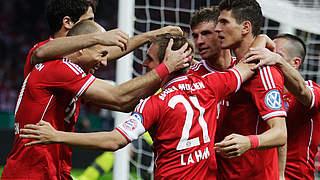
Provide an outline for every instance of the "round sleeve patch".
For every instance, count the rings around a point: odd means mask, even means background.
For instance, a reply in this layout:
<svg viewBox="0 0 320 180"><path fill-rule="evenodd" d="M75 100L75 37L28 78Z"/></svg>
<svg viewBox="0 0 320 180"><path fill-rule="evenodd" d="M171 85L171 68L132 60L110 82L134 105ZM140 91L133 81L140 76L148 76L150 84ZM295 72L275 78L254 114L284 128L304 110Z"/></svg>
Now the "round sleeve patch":
<svg viewBox="0 0 320 180"><path fill-rule="evenodd" d="M280 94L278 90L273 90L269 91L265 97L265 103L267 107L273 110L277 110L281 109L282 105L282 100Z"/></svg>

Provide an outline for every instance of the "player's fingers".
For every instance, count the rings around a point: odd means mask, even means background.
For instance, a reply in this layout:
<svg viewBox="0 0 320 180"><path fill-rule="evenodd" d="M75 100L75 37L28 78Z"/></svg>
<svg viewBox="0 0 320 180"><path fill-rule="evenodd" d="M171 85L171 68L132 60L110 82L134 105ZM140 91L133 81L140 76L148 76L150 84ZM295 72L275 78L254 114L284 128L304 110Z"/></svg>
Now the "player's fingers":
<svg viewBox="0 0 320 180"><path fill-rule="evenodd" d="M29 139L35 139L39 140L40 138L40 137L36 135L32 135L22 134L21 133L20 138Z"/></svg>
<svg viewBox="0 0 320 180"><path fill-rule="evenodd" d="M184 53L183 55L186 56L191 56L192 54L192 49L190 48L188 48Z"/></svg>
<svg viewBox="0 0 320 180"><path fill-rule="evenodd" d="M41 141L34 141L27 143L23 146L30 146L39 144L43 144L42 143Z"/></svg>
<svg viewBox="0 0 320 180"><path fill-rule="evenodd" d="M188 43L186 42L181 48L176 51L178 51L184 53L185 53L188 47ZM191 53L187 54L186 56L190 54Z"/></svg>
<svg viewBox="0 0 320 180"><path fill-rule="evenodd" d="M172 49L173 44L173 40L174 39L170 38L168 45L166 49L166 51L168 51Z"/></svg>
<svg viewBox="0 0 320 180"><path fill-rule="evenodd" d="M22 128L24 129L20 129L20 132L26 134L39 134L39 131L38 130L30 129L26 129Z"/></svg>
<svg viewBox="0 0 320 180"><path fill-rule="evenodd" d="M42 120L38 122L37 125L43 125L50 124L50 123Z"/></svg>
<svg viewBox="0 0 320 180"><path fill-rule="evenodd" d="M38 129L39 126L34 124L28 124L24 126L24 128L33 129Z"/></svg>

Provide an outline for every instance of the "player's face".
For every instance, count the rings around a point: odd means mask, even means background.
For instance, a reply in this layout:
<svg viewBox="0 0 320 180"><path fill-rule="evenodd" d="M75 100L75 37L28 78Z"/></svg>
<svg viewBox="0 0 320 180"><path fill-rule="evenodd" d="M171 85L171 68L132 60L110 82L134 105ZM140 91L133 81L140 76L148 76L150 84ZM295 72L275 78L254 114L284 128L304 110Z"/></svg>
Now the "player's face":
<svg viewBox="0 0 320 180"><path fill-rule="evenodd" d="M237 46L242 40L242 24L238 24L236 21L236 20L232 15L231 11L224 10L220 12L220 17L219 15L217 26L216 24L215 30L218 34L218 38L220 39L221 44L221 48L226 49L231 49Z"/></svg>
<svg viewBox="0 0 320 180"><path fill-rule="evenodd" d="M290 58L288 56L288 52L286 47L287 47L289 42L288 41L288 40L282 38L278 38L273 40L275 42L276 46L276 53L280 54L282 57L283 58L292 65L290 61Z"/></svg>
<svg viewBox="0 0 320 180"><path fill-rule="evenodd" d="M86 13L81 16L80 17L78 22L84 20L94 20L94 15L92 7L90 6L86 12Z"/></svg>
<svg viewBox="0 0 320 180"><path fill-rule="evenodd" d="M157 45L153 43L148 50L147 54L147 58L144 60L142 65L145 67L147 67L147 71L150 71L155 68L160 64L160 62L158 58L158 45Z"/></svg>
<svg viewBox="0 0 320 180"><path fill-rule="evenodd" d="M196 48L197 48L202 59L210 61L211 60L215 60L218 55L219 55L221 48L217 33L215 31L215 23L213 22L203 22L192 28L192 34L195 44Z"/></svg>
<svg viewBox="0 0 320 180"><path fill-rule="evenodd" d="M107 46L97 45L96 45L89 48L83 49L83 54L80 61L79 62L80 67L82 67L88 74L88 72L93 73L100 67L102 66L106 66L107 64L107 59L108 51Z"/></svg>

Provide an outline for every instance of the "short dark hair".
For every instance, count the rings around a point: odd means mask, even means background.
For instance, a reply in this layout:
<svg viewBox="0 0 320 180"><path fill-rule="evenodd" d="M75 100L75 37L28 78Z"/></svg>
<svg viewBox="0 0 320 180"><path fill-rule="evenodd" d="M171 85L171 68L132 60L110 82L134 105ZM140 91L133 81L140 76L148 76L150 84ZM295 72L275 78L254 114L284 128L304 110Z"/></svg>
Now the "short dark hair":
<svg viewBox="0 0 320 180"><path fill-rule="evenodd" d="M74 23L78 21L81 16L85 13L86 13L89 7L92 7L94 13L95 13L98 0L50 0L47 7L47 20L50 28L53 33L55 33L62 28L62 21L65 16L69 16Z"/></svg>
<svg viewBox="0 0 320 180"><path fill-rule="evenodd" d="M260 5L259 4L256 0L222 0L219 5L220 12L221 11L226 10L230 11L230 9L233 16L236 20L238 24L239 24L245 21L250 21L252 25L252 33L254 37L260 34L263 17Z"/></svg>
<svg viewBox="0 0 320 180"><path fill-rule="evenodd" d="M160 64L163 60L165 55L166 49L171 38L172 40L173 38L173 43L172 50L177 50L181 48L187 41L188 43L188 48L191 48L192 50L192 54L194 54L194 46L192 42L182 35L165 33L166 34L161 34L152 39L151 42L157 45L158 47L158 53L157 55L160 62ZM174 72L173 76L174 75L175 76L187 74L188 68L185 68ZM192 59L194 55L192 55L191 59ZM191 65L191 62L188 64Z"/></svg>
<svg viewBox="0 0 320 180"><path fill-rule="evenodd" d="M288 40L290 42L290 46L289 47L285 47L290 54L287 55L290 56L290 58L297 57L298 57L302 60L302 64L304 62L306 54L306 46L303 40L297 36L290 34L284 33L286 34L280 34L275 36L274 39L280 39L280 38Z"/></svg>
<svg viewBox="0 0 320 180"><path fill-rule="evenodd" d="M218 20L218 18L220 14L220 12L217 6L213 6L212 8L202 8L198 10L196 10L194 14L192 16L190 21L190 25L191 29L199 24L203 22L212 22L216 24Z"/></svg>
<svg viewBox="0 0 320 180"><path fill-rule="evenodd" d="M96 33L100 31L100 25L95 22L91 20L83 20L73 26L67 34L67 36L73 36L78 35L89 34Z"/></svg>

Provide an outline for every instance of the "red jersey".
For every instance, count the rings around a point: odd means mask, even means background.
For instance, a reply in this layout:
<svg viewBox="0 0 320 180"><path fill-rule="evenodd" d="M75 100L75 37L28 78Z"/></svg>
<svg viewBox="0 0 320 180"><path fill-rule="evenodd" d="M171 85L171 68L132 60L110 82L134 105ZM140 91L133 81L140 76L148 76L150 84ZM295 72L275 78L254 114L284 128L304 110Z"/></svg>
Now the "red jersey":
<svg viewBox="0 0 320 180"><path fill-rule="evenodd" d="M45 145L39 145L28 147L23 145L33 140L19 138L19 129L24 127L27 124L34 124L42 120L49 122L56 129L62 131L74 131L74 126L78 118L80 102L79 98L95 80L94 76L90 74L86 75L80 67L65 59L58 60L37 64L25 79L18 97L15 113L15 139L13 148L8 157L7 162L2 175L2 179L63 179L67 177L71 178L70 173L72 156L71 147L59 144Z"/></svg>
<svg viewBox="0 0 320 180"><path fill-rule="evenodd" d="M32 70L34 66L31 63L31 57L33 53L34 53L36 49L48 42L54 38L52 38L50 37L49 39L38 43L35 45L34 46L29 52L27 56L24 68L24 80L27 76Z"/></svg>
<svg viewBox="0 0 320 180"><path fill-rule="evenodd" d="M225 137L233 133L244 135L251 135L260 134L269 129L269 127L266 122L268 119L276 117L287 116L283 104L282 99L284 78L280 70L273 66L266 66L258 70L256 75L244 83L241 89L235 94L231 95L230 104L225 115L222 124L222 128L217 133L217 140L220 141ZM225 158L217 156L218 169L222 179L244 179L242 180L253 179L274 180L279 178L279 174L277 152L276 148L265 150L249 150L239 157L233 158Z"/></svg>
<svg viewBox="0 0 320 180"><path fill-rule="evenodd" d="M137 106L131 118L118 126L117 128L130 142L146 131L149 132L153 140L153 150L155 154L155 179L216 179L217 173L214 145L217 112L215 107L221 98L235 91L240 87L241 79L237 71L233 69L222 73L214 73L208 74L202 77L195 75L180 76L168 82L163 91L157 95L154 95L140 102Z"/></svg>
<svg viewBox="0 0 320 180"><path fill-rule="evenodd" d="M217 72L221 72L222 71L216 70L207 63L206 60L202 60L198 63L197 63L190 67L188 74L193 74L197 75L202 76L209 73ZM229 105L229 96L225 96L227 97L222 98L220 102L218 102L217 107L217 131L219 131L223 118L227 110L227 108ZM231 60L229 68L230 68L234 67L237 63L236 57L231 57Z"/></svg>
<svg viewBox="0 0 320 180"><path fill-rule="evenodd" d="M289 92L284 95L284 100L285 106L287 110L287 129L288 133L287 148L287 158L286 167L285 171L286 179L300 179L309 180L314 179L315 167L315 163L314 159L317 152L320 138L320 87L315 83L311 81L306 81L307 87L311 89L312 95L312 102L310 107L307 107L302 104Z"/></svg>

